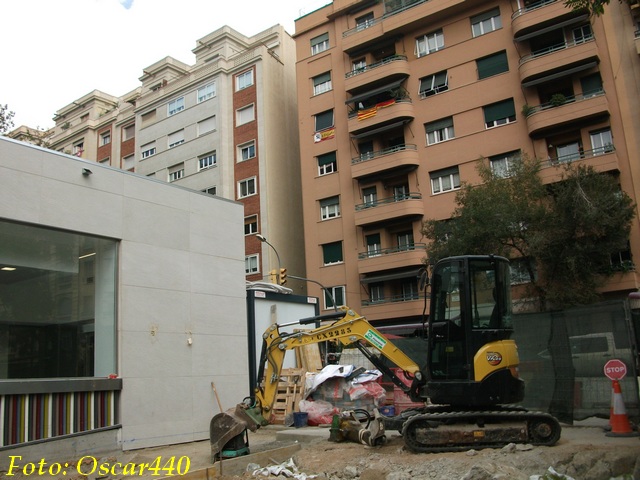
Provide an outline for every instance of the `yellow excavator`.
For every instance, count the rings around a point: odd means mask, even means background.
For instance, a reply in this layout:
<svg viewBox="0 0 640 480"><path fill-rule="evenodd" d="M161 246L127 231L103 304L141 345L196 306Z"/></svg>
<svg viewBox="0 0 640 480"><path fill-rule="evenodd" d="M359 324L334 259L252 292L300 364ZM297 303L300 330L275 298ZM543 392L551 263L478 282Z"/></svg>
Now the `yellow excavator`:
<svg viewBox="0 0 640 480"><path fill-rule="evenodd" d="M528 443L538 445L554 445L561 436L560 423L549 413L529 411L516 405L524 399L525 387L518 373L519 356L513 335L510 288L510 268L507 258L490 255L448 257L436 263L430 281L430 308L426 331L426 360L424 365L419 365L396 346L362 316L345 306L336 312L299 320L300 325L314 325L315 328L288 333L282 332L278 324L271 325L264 333L256 396L246 398L232 410L215 415L210 422L210 439L213 460L224 458L224 451L239 452L246 444L247 430L253 431L269 422L286 351L329 340L355 346L415 402L424 402L424 408L414 408L383 420L386 428L400 431L408 449L414 452L438 452L501 447L509 443ZM389 364L401 369L406 377L412 380L409 387L395 374ZM377 427L371 441L378 443L384 430Z"/></svg>

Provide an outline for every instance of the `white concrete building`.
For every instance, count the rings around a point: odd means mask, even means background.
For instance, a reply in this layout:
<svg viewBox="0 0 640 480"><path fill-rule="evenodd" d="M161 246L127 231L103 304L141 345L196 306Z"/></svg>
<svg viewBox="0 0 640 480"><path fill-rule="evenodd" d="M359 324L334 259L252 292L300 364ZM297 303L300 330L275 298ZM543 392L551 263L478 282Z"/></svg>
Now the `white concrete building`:
<svg viewBox="0 0 640 480"><path fill-rule="evenodd" d="M212 381L223 405L232 405L249 393L244 258L244 207L239 203L6 138L0 136L0 451L21 451L28 459L30 444L41 459L43 449L70 448L84 452L121 446L123 450L206 439L216 401ZM65 448L62 442L47 442L56 438L72 438Z"/></svg>

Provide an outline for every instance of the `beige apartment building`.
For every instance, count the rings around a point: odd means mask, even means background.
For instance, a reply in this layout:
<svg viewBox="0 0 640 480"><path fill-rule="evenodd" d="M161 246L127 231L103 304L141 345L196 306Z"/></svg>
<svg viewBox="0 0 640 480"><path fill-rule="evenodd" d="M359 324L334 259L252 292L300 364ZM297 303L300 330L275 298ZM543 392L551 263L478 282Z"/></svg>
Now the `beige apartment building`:
<svg viewBox="0 0 640 480"><path fill-rule="evenodd" d="M640 109L640 48L635 6L613 1L602 18L590 18L586 12L568 10L560 0L525 2L502 0L338 0L296 20L298 103L307 275L325 286L339 304L347 304L372 320L401 323L419 320L425 306L424 292L418 287L425 256L425 239L421 237L421 225L426 218L445 219L450 217L461 182L479 182L476 167L479 158L489 159L496 174L507 174L512 160L524 154L540 160L545 181L556 181L565 162L582 162L619 177L622 188L638 202ZM612 297L624 297L640 283L634 271L614 276L604 290ZM636 217L628 249L612 262L634 261L640 254L640 236ZM322 308L331 308L331 299L325 294ZM309 291L323 297L320 289Z"/></svg>
<svg viewBox="0 0 640 480"><path fill-rule="evenodd" d="M49 148L169 183L241 202L245 209L244 233L246 257L246 280L251 281L269 281L269 271L283 266L292 275L305 277L301 196L295 72L295 42L280 24L248 37L225 25L198 40L194 49L195 63L190 65L168 56L143 69L139 87L118 98L95 90L57 111L54 118L56 124L49 133ZM298 294L306 292L306 282L292 280L285 285ZM25 126L10 135L27 140ZM269 243L262 242L256 234L261 234Z"/></svg>

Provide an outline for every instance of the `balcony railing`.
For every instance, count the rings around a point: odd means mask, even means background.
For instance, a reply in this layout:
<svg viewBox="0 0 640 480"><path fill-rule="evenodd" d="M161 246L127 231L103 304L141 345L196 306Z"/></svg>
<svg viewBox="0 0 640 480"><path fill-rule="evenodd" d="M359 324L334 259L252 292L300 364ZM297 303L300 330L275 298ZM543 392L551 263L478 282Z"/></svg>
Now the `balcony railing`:
<svg viewBox="0 0 640 480"><path fill-rule="evenodd" d="M405 11L414 7L420 4L425 3L430 0L385 0L385 12L384 17L392 16Z"/></svg>
<svg viewBox="0 0 640 480"><path fill-rule="evenodd" d="M362 306L372 306L391 303L403 302L421 300L426 297L417 293L413 293L411 294L405 294L389 296L374 300L368 299L361 302Z"/></svg>
<svg viewBox="0 0 640 480"><path fill-rule="evenodd" d="M372 152L363 153L356 157L352 158L351 163L352 165L357 164L378 158L384 156L402 151L410 150L417 151L417 145L413 144L402 144L404 145L399 145Z"/></svg>
<svg viewBox="0 0 640 480"><path fill-rule="evenodd" d="M346 73L344 78L350 78L357 75L364 73L396 61L407 61L407 56L403 55L394 55L385 58L378 62L355 69Z"/></svg>
<svg viewBox="0 0 640 480"><path fill-rule="evenodd" d="M365 22L360 24L353 28L343 32L342 36L344 38L356 33L362 31L375 25L381 22L384 17L380 17L376 19L370 19Z"/></svg>
<svg viewBox="0 0 640 480"><path fill-rule="evenodd" d="M365 209L370 208L376 207L382 205L386 205L407 200L418 200L422 199L422 193L406 193L408 194L394 195L394 196L381 199L378 199L363 203L355 206L357 212Z"/></svg>
<svg viewBox="0 0 640 480"><path fill-rule="evenodd" d="M615 148L613 144L609 144L604 146L589 150L581 150L577 152L560 156L555 158L551 158L541 163L542 168L557 166L561 164L571 163L571 162L594 157L615 152Z"/></svg>
<svg viewBox="0 0 640 480"><path fill-rule="evenodd" d="M582 101L591 98L606 94L602 88L600 89L585 93L576 95L564 96L560 96L542 104L535 106L528 106L523 107L523 114L527 117L539 112L564 105L570 103Z"/></svg>
<svg viewBox="0 0 640 480"><path fill-rule="evenodd" d="M387 101L384 101L370 107L349 112L348 117L350 119L356 118L357 116L359 120L369 118L375 116L378 110L398 104L403 103L413 103L410 97L405 96L401 98L392 98Z"/></svg>
<svg viewBox="0 0 640 480"><path fill-rule="evenodd" d="M411 245L405 245L394 247L382 249L378 249L360 253L359 252L358 259L365 259L375 257L403 252L413 251L418 250L426 250L426 243L415 243Z"/></svg>
<svg viewBox="0 0 640 480"><path fill-rule="evenodd" d="M540 50L531 53L520 58L519 63L521 65L529 61L552 53L574 47L594 40L594 35L589 35L580 40L574 41L566 42L550 46Z"/></svg>
<svg viewBox="0 0 640 480"><path fill-rule="evenodd" d="M559 0L542 0L537 2L532 3L523 8L518 9L512 14L511 18L512 20L517 17L521 15L538 9L550 4L557 2Z"/></svg>

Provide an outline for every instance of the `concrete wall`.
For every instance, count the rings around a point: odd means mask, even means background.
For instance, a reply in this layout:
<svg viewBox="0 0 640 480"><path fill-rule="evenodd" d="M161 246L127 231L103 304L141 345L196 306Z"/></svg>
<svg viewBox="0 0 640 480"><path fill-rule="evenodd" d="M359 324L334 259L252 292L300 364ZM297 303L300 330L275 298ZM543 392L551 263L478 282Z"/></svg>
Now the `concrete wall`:
<svg viewBox="0 0 640 480"><path fill-rule="evenodd" d="M209 419L219 410L212 386L214 381L223 408L230 408L247 395L248 375L243 228L243 208L240 204L137 175L0 137L0 218L4 219L118 239L117 324L118 374L124 381L120 399L121 443L124 450L208 438ZM89 168L93 174L84 177L82 168Z"/></svg>

